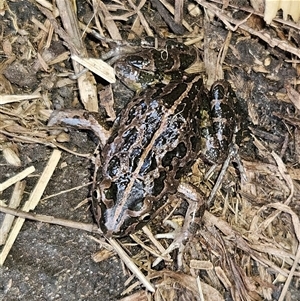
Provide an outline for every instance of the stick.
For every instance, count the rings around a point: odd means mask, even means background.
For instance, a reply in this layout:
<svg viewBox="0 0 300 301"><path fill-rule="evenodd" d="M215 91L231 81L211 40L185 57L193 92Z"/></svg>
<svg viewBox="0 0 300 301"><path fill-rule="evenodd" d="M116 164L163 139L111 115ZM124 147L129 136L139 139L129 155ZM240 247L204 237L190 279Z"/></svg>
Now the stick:
<svg viewBox="0 0 300 301"><path fill-rule="evenodd" d="M35 187L31 193L29 199L24 205L22 209L23 211L27 212L34 209L42 196L45 189L54 171L61 156L61 152L57 150L54 150L40 178ZM16 239L18 234L21 229L25 219L19 217L16 222L12 229L4 246L0 255L0 266L2 266L13 244Z"/></svg>
<svg viewBox="0 0 300 301"><path fill-rule="evenodd" d="M34 166L31 166L16 175L12 177L6 181L2 183L0 183L0 192L4 191L6 189L17 182L22 180L27 177L27 176L35 171L35 170Z"/></svg>
<svg viewBox="0 0 300 301"><path fill-rule="evenodd" d="M29 213L25 211L14 209L10 207L5 207L0 205L0 211L9 215L13 215L23 219L28 219L41 222L58 225L67 227L75 229L83 230L89 232L96 233L100 233L100 229L94 224L90 224L86 223L72 221L66 219L56 218L52 216L43 215L39 214Z"/></svg>
<svg viewBox="0 0 300 301"><path fill-rule="evenodd" d="M21 182L17 182L14 188L14 190L10 200L9 205L12 208L17 208L19 205L21 201L24 191L26 185L26 181L19 181ZM5 216L0 229L1 236L0 237L0 245L6 244L5 243L6 239L11 228L14 220L14 216L6 214Z"/></svg>

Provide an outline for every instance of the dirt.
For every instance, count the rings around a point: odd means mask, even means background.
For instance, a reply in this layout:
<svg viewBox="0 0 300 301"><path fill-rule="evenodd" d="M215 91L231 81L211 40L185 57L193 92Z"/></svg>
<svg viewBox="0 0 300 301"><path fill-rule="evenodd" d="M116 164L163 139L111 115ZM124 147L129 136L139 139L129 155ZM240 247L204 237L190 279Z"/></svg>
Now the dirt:
<svg viewBox="0 0 300 301"><path fill-rule="evenodd" d="M0 299L7 300L97 300L102 296L105 300L115 300L124 288L126 276L120 267L121 263L116 257L100 263L95 263L90 256L99 250L99 245L92 240L89 233L64 227L42 223L26 221L14 245L1 270L1 278ZM85 222L92 223L92 216L87 204L75 211L74 208L89 195L89 185L82 189L40 202L35 212L43 214ZM89 182L91 164L90 160L76 157L64 153L60 164L66 163L66 167L56 169L43 196L51 195ZM28 179L25 191L29 193L33 188L38 176L43 170L52 150L42 145L26 144L20 147L23 165L20 170L34 164L36 170L35 175ZM89 139L87 134L78 132L72 136L76 142L77 147L82 151L87 152L95 146ZM7 166L1 157L1 171L0 183L19 171ZM2 196L2 199L9 198L12 190L8 189Z"/></svg>
<svg viewBox="0 0 300 301"><path fill-rule="evenodd" d="M20 300L69 300L118 300L125 287L128 276L121 262L116 255L97 264L92 257L101 247L91 238L92 234L82 231L60 226L26 220L1 270L0 299L5 301ZM261 137L268 140L264 132L271 131L281 143L273 143L271 135L269 142L275 152L280 152L287 132L286 125L272 113L284 114L286 110L294 111L294 106L290 103L284 105L267 96L267 91L279 92L284 90L287 79L296 77L296 71L284 59L284 52L274 49L271 56L264 45L250 38L238 42L235 49L239 54L239 60L230 49L225 62L231 66L231 74L241 86L236 88L237 95L245 106L242 110L248 115L248 108L254 108L260 123L255 127L257 136L262 131ZM81 107L80 103L73 104L73 90L67 87L53 88L51 74L43 72L40 66L32 67L25 59L10 65L5 71L4 76L14 87L14 93L33 91L39 86L50 94L51 108L76 108ZM90 159L63 152L60 162L45 191L43 198L91 182L92 164ZM43 214L88 223L94 223L88 202L76 209L79 203L89 197L90 184L77 190L51 197L40 202L34 212L38 214ZM0 156L0 183L33 164L37 171L26 179L26 192L27 198L45 166L52 151L51 147L41 144L15 142L22 163L21 167L13 167L6 162L3 156ZM29 26L32 15L41 21L45 19L33 3L25 1L9 2L10 9L16 14L19 26L29 31L33 29ZM93 153L97 145L94 136L88 132L69 129L70 142L63 145L80 153ZM248 72L257 61L263 62L271 57L271 64L266 67L268 72L276 70L276 81L268 80L263 73ZM241 144L241 155L248 160L260 157L253 145L253 140L249 139ZM6 12L0 19L4 36L12 36L16 33ZM214 23L208 31L217 38L226 34L220 23ZM26 51L26 41L19 35L15 50L21 57ZM284 161L293 165L297 165L291 144L283 157ZM291 300L300 300L300 294L295 283L290 289ZM58 42L51 50L56 55L66 50L62 44ZM249 83L253 83L251 91L252 99L245 99L245 86ZM12 187L2 193L1 200L9 200L12 193ZM282 285L277 283L274 291L280 292ZM85 4L79 10L86 17ZM300 207L295 206L295 211L300 212ZM55 66L57 73L62 66ZM0 224L4 215L0 214ZM277 300L278 294L271 297ZM34 36L38 32L29 32ZM66 62L66 68L72 68ZM5 89L10 89L8 84ZM232 300L229 296L226 300Z"/></svg>
<svg viewBox="0 0 300 301"><path fill-rule="evenodd" d="M124 284L127 278L120 261L117 257L96 264L90 256L99 250L99 245L92 240L89 233L64 227L42 223L26 221L13 246L1 270L0 291L0 299L8 301L13 300L100 300L116 300L124 288ZM60 167L56 169L45 191L44 197L90 182L91 178L91 160L64 153L60 161ZM88 205L74 209L80 202L89 196L90 187L86 186L78 190L64 194L40 202L35 212L48 215L85 222L94 222ZM22 164L20 168L9 166L2 155L0 159L0 183L29 166L34 166L36 170L34 174L26 179L26 200L49 159L52 149L44 145L16 143ZM5 71L5 77L14 85L14 93L33 91L40 84L44 89L49 87L45 84L45 78L40 78L40 68L32 68L32 62L24 60L11 64ZM9 2L10 8L16 15L19 27L28 28L28 22L33 16L41 21L45 19L33 3L26 1ZM73 130L70 134L71 140L67 146L82 153L92 153L96 146L89 134ZM70 107L71 91L67 86L59 89L51 89L51 94L53 101L53 107L58 108ZM10 20L7 11L0 19L5 36L9 37L16 34ZM14 51L21 55L26 52L26 39L19 35ZM1 199L5 200L9 199L13 190L9 188L2 193ZM67 49L59 43L59 47L55 46L55 55ZM0 223L3 219L3 214L0 214ZM33 37L37 32L32 32ZM32 31L32 26L28 29Z"/></svg>

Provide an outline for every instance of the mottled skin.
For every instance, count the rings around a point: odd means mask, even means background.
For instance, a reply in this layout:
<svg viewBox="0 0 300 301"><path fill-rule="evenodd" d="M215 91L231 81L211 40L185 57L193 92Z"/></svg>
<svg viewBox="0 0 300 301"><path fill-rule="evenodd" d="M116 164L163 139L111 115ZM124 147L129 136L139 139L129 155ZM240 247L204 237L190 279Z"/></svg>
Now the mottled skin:
<svg viewBox="0 0 300 301"><path fill-rule="evenodd" d="M229 84L224 81L217 81L212 87L210 93L205 89L201 75L187 75L183 72L196 60L198 54L195 48L174 42L167 41L162 48L156 49L151 46L136 53L121 57L115 67L117 76L131 89L140 91L137 96L129 102L116 121L112 135L104 147L102 153L102 167L98 172L96 189L93 194L93 210L97 223L107 237L116 236L124 236L137 230L147 223L164 203L167 195L176 192L181 177L193 163L199 154L209 162L221 162L226 156L228 146L231 141L235 127L233 94Z"/></svg>

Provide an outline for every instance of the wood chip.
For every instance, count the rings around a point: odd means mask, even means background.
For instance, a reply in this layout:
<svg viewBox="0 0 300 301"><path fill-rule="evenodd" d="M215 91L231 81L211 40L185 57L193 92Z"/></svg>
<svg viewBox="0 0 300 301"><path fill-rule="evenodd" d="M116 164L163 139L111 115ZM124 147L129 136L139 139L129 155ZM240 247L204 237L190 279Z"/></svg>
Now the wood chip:
<svg viewBox="0 0 300 301"><path fill-rule="evenodd" d="M21 201L24 191L26 185L26 181L19 181L21 182L17 182L14 188L11 198L9 202L9 207L13 208L17 208L19 205ZM0 245L3 245L5 242L12 225L14 220L14 216L12 215L6 214L2 223L0 230L1 235L0 238Z"/></svg>
<svg viewBox="0 0 300 301"><path fill-rule="evenodd" d="M32 166L27 168L18 174L14 176L2 183L0 183L0 192L4 191L6 189L17 182L22 180L27 177L27 176L35 171L35 170L34 166Z"/></svg>
<svg viewBox="0 0 300 301"><path fill-rule="evenodd" d="M28 100L40 98L42 96L39 94L33 94L29 95L23 94L21 95L0 95L0 105L2 105L8 103L19 102L24 100Z"/></svg>
<svg viewBox="0 0 300 301"><path fill-rule="evenodd" d="M58 163L62 153L58 150L54 150L44 170L35 187L31 193L28 200L24 205L22 209L23 211L27 212L34 209L42 196L47 185ZM8 254L13 245L14 241L16 240L17 236L21 229L25 220L24 218L17 218L16 222L13 227L3 248L0 254L0 266L2 266Z"/></svg>
<svg viewBox="0 0 300 301"><path fill-rule="evenodd" d="M195 269L206 270L212 270L213 268L213 264L209 261L193 260L191 260L190 263L190 267Z"/></svg>
<svg viewBox="0 0 300 301"><path fill-rule="evenodd" d="M114 69L109 65L107 63L100 59L88 58L81 58L75 55L74 54L71 58L94 73L98 75L110 83L115 83L116 80L115 75Z"/></svg>
<svg viewBox="0 0 300 301"><path fill-rule="evenodd" d="M138 268L131 259L126 253L120 246L115 239L108 239L109 242L116 252L120 257L125 264L135 275L142 283L146 288L148 290L151 292L153 292L156 290L155 289L151 283L149 281Z"/></svg>

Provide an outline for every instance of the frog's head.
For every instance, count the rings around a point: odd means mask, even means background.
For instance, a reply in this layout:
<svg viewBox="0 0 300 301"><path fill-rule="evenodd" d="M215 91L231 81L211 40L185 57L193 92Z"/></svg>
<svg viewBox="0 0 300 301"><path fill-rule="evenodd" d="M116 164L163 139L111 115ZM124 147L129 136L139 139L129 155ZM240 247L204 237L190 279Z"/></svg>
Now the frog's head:
<svg viewBox="0 0 300 301"><path fill-rule="evenodd" d="M152 206L152 202L150 198L144 196L142 186L142 181L136 180L132 188L128 183L120 181L116 182L110 182L108 186L103 180L99 190L101 196L98 201L99 205L96 217L99 226L106 237L120 237L125 236L138 230L148 223Z"/></svg>

